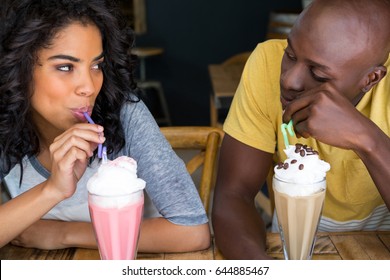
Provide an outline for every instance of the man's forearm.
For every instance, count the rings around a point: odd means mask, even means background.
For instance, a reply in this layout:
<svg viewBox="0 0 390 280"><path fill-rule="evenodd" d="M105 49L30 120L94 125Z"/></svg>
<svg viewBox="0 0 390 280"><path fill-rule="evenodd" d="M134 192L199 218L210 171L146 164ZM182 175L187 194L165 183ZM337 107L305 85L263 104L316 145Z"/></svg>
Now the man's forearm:
<svg viewBox="0 0 390 280"><path fill-rule="evenodd" d="M259 214L255 208L253 203L249 205L242 201L238 201L234 203L230 203L230 207L226 207L226 200L225 202L225 207L220 211L216 206L213 216L213 223L217 247L218 247L226 259L270 259L266 254L266 232L264 223Z"/></svg>
<svg viewBox="0 0 390 280"><path fill-rule="evenodd" d="M390 189L389 185L390 179L390 138L377 127L376 126L374 133L371 133L368 138L367 136L365 141L362 141L362 145L356 152L362 160L367 168L373 180L389 210L390 208Z"/></svg>

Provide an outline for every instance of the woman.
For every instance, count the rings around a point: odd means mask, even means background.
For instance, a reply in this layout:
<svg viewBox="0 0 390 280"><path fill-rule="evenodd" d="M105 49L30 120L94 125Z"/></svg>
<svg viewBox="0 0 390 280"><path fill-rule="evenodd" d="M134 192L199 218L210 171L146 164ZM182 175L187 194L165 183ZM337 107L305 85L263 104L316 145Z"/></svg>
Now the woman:
<svg viewBox="0 0 390 280"><path fill-rule="evenodd" d="M101 163L96 156L96 146L103 143L107 146L110 160L122 155L132 156L138 163L138 176L146 181L146 191L159 213L158 217L146 219L142 223L138 250L145 252L175 252L204 249L209 246L210 238L208 221L195 187L182 162L177 157L164 137L143 102L138 99L132 74L133 62L127 53L134 40L132 34L120 20L120 16L111 1L97 0L88 1L78 0L21 0L8 2L1 22L6 23L1 32L0 69L0 177L7 192L12 199L0 207L0 224L4 225L0 231L0 247L10 241L17 245L47 249L70 247L97 247L88 211L86 183ZM84 112L88 113L97 124L88 124L84 116Z"/></svg>

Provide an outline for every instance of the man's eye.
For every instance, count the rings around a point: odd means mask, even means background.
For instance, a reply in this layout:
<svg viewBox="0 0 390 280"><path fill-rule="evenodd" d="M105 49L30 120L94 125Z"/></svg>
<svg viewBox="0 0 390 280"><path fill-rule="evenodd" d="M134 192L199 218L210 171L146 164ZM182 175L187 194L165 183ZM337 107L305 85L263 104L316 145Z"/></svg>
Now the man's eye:
<svg viewBox="0 0 390 280"><path fill-rule="evenodd" d="M285 48L285 54L290 60L294 60L295 62L296 58L293 54L289 53Z"/></svg>
<svg viewBox="0 0 390 280"><path fill-rule="evenodd" d="M321 77L315 74L313 70L314 69L310 69L311 77L312 75L313 79L319 82L324 83L330 80L328 79L330 78Z"/></svg>
<svg viewBox="0 0 390 280"><path fill-rule="evenodd" d="M62 66L58 66L57 69L60 71L64 72L68 72L73 70L73 66L71 65L60 65Z"/></svg>

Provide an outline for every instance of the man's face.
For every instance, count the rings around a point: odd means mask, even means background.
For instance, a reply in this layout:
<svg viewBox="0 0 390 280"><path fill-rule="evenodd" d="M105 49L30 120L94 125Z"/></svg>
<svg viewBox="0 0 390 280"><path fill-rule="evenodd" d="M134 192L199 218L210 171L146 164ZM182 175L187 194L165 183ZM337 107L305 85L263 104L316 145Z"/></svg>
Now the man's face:
<svg viewBox="0 0 390 280"><path fill-rule="evenodd" d="M368 72L370 63L367 57L368 44L361 39L366 35L359 33L355 28L355 22L347 19L339 18L335 19L330 15L323 15L316 17L309 15L294 26L289 36L288 45L282 60L280 83L281 89L281 102L284 109L290 102L306 91L327 83L343 95L355 105L356 105L362 96L362 80Z"/></svg>

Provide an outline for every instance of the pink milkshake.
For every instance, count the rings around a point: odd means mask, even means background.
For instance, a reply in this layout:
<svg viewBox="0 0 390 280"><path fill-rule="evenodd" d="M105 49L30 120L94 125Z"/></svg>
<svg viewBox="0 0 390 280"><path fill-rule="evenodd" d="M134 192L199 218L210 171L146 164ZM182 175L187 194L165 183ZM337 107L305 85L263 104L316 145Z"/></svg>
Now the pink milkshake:
<svg viewBox="0 0 390 280"><path fill-rule="evenodd" d="M137 247L140 227L143 211L144 198L143 191L146 183L141 179L137 178L137 165L135 161L128 157L120 157L115 160L102 165L96 174L90 178L87 185L88 191L88 197L90 213L100 253L102 259L107 260L127 260L136 258Z"/></svg>

